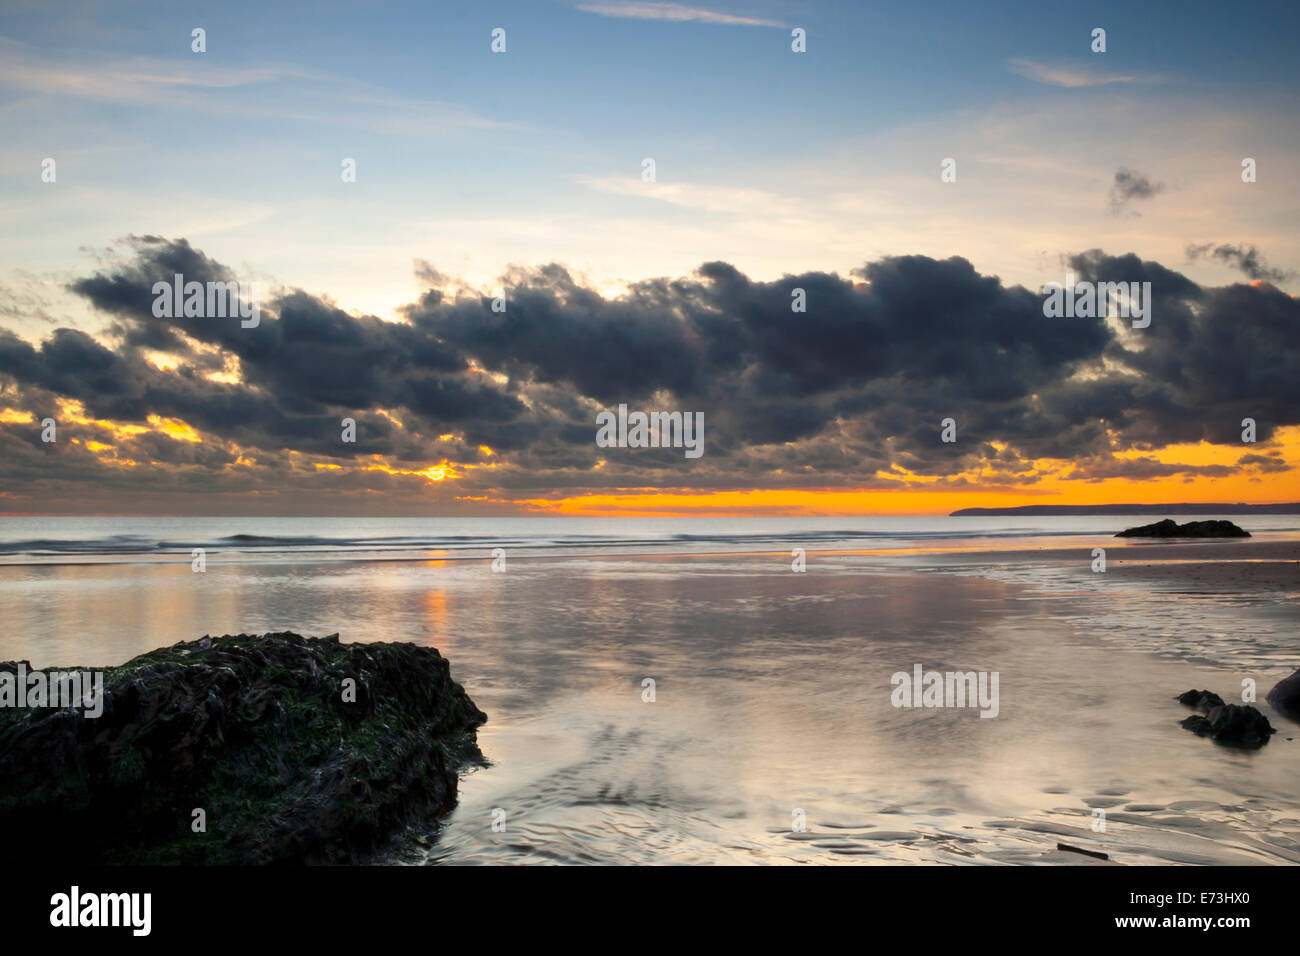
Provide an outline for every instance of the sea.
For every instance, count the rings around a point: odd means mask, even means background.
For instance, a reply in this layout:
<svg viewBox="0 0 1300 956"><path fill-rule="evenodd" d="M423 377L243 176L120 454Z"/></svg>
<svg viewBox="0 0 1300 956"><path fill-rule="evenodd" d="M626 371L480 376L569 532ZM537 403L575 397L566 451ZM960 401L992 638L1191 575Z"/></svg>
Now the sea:
<svg viewBox="0 0 1300 956"><path fill-rule="evenodd" d="M351 642L402 641L436 647L488 720L478 733L486 764L463 775L457 809L406 834L378 862L397 864L1280 864L1300 862L1300 728L1262 702L1268 687L1300 666L1300 563L1272 560L1265 586L1241 571L1261 560L1236 541L1215 542L1212 557L1187 562L1188 576L1124 573L1142 561L1144 544L1113 533L1157 518L1082 517L472 518L0 517L0 658L45 667L109 667L159 647L208 635L289 630ZM1226 747L1185 731L1176 695L1196 687L1233 699L1253 693L1279 732L1258 751ZM981 675L997 689L996 707L922 705L898 688L919 671ZM1259 543L1300 540L1300 515L1229 515ZM1058 842L1108 854L1106 861L1056 849Z"/></svg>

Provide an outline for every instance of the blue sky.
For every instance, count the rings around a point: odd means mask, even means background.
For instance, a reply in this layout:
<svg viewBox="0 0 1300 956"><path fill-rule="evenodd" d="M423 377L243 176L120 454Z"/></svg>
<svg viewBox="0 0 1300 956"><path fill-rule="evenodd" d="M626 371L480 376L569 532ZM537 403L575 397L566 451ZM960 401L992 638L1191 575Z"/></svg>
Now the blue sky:
<svg viewBox="0 0 1300 956"><path fill-rule="evenodd" d="M661 507L641 490L683 491L691 508L751 509L758 489L778 511L950 510L976 490L1000 501L1294 500L1300 432L1295 371L1300 161L1294 3L810 3L775 0L534 0L528 3L78 4L9 0L0 22L0 510L95 510L439 513L594 512ZM595 410L631 400L708 414L711 453L703 462L610 456L590 441ZM1153 275L1162 316L1141 333L1114 317L1060 324L1044 318L1036 290L1065 278L1067 266L1099 280ZM267 316L256 328L160 318L151 307L153 284L180 270L256 282ZM936 443L933 426L952 415L973 440L958 449ZM38 424L55 413L69 440L52 455ZM1261 440L1244 450L1239 422L1258 418ZM808 313L784 312L794 286L809 292ZM343 416L355 419L364 442L340 442ZM493 29L506 30L506 52L491 52ZM791 50L793 29L806 30L807 52ZM483 305L509 289L508 313ZM206 52L191 50L193 29L206 30ZM1106 52L1092 52L1094 28L1106 30Z"/></svg>
<svg viewBox="0 0 1300 956"><path fill-rule="evenodd" d="M1030 286L1059 277L1061 256L1095 246L1177 262L1188 243L1251 242L1281 269L1296 268L1296 72L1292 47L1300 17L1294 4L1134 3L1042 4L707 2L534 2L523 3L97 4L10 3L0 19L0 194L8 208L0 219L6 295L91 330L98 320L60 292L60 278L94 267L95 256L129 233L182 237L253 278L330 295L344 308L387 316L417 293L416 259L485 289L509 266L561 261L608 290L647 276L686 274L706 260L725 259L763 278L813 268L844 273L868 258L910 252L968 257L977 267ZM1160 194L1117 211L1106 204L1111 180L1121 166L1151 177ZM1228 281L1226 264L1184 262L1200 280ZM1235 170L1244 155L1259 159L1261 181L1244 187ZM937 164L957 157L958 182L940 185ZM339 162L356 158L358 182L340 183ZM808 53L790 52L793 27L807 29ZM507 30L507 53L489 52L493 27ZM57 184L40 182L40 161L58 161ZM207 53L190 52L190 30L207 30ZM1090 52L1090 31L1107 29L1107 53ZM657 183L639 180L644 157L656 160Z"/></svg>

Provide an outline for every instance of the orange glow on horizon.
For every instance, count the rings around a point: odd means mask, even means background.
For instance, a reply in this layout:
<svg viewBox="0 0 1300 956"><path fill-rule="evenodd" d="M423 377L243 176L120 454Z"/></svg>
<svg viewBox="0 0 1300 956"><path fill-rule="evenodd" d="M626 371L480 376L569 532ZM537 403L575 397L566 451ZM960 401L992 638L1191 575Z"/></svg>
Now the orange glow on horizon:
<svg viewBox="0 0 1300 956"><path fill-rule="evenodd" d="M1166 503L1286 503L1300 500L1300 427L1279 428L1274 440L1260 446L1187 443L1146 451L1133 449L1114 455L1117 464L1146 459L1170 465L1235 467L1245 454L1273 458L1289 467L1274 472L1238 471L1221 477L1176 474L1142 479L1112 477L1096 480L1069 477L1078 465L1072 460L1037 460L1026 477L1036 479L1019 486L1008 475L999 482L987 469L946 478L911 474L901 469L879 474L874 482L859 488L741 489L698 491L687 489L626 488L591 493L519 500L488 498L496 503L521 505L535 514L611 517L645 515L665 517L751 515L828 516L875 515L942 515L970 507L1003 508L1037 505L1161 504Z"/></svg>
<svg viewBox="0 0 1300 956"><path fill-rule="evenodd" d="M630 471L627 486L584 487L580 476L568 485L546 485L547 474L538 474L531 489L518 492L474 481L455 500L493 507L498 513L603 517L941 515L969 507L1006 508L1035 505L1070 505L1202 503L1279 503L1300 501L1300 426L1288 426L1259 444L1191 442L1150 449L1132 448L1104 456L1020 461L1013 456L973 461L969 471L952 475L917 474L898 465L887 471L862 475L854 488L837 485L756 488L642 487L631 483L642 479ZM86 430L70 440L112 468L140 468L166 476L178 467L144 459L126 441L150 430L187 443L208 440L182 419L149 416L148 427L92 419L77 401L59 401L59 417ZM481 444L479 462L458 462L445 458L426 466L396 467L377 454L360 461L297 461L293 470L326 477L376 472L413 481L369 487L337 486L343 494L382 496L469 476L482 477L499 468L511 474L512 464L489 447ZM238 457L225 468L252 469L260 464L231 443L225 446ZM0 421L31 423L31 414L0 406ZM244 484L240 493L252 497L277 493L271 486ZM591 465L589 473L608 473L613 456ZM635 451L620 456L617 464L636 465ZM1143 478L1163 468L1192 470ZM1000 455L1007 447L1001 442L989 442ZM1196 474L1198 467L1222 474ZM287 448L291 460L301 453ZM782 481L779 473L764 480Z"/></svg>
<svg viewBox="0 0 1300 956"><path fill-rule="evenodd" d="M711 491L635 488L512 501L535 514L605 516L651 515L668 517L745 515L834 516L864 515L941 515L969 507L1005 508L1035 505L1080 505L1188 503L1279 503L1300 501L1300 468L1293 463L1300 455L1287 455L1278 459L1291 467L1263 475L1244 470L1225 476L1170 475L1145 479L1114 477L1093 481L1068 477L1076 467L1069 461L1035 461L1036 481L1029 485L998 484L987 474L968 474L951 478L907 475L896 481L892 473L860 488L738 489ZM1115 457L1118 463L1147 457L1166 464L1234 466L1243 453L1271 456L1267 447L1259 451L1198 443L1145 452L1129 452ZM1300 429L1292 428L1279 435L1280 444L1289 451L1300 446ZM507 499L489 498L501 504L512 503Z"/></svg>
<svg viewBox="0 0 1300 956"><path fill-rule="evenodd" d="M627 517L639 515L665 517L761 515L805 517L871 515L945 515L965 507L1006 508L1035 505L1079 505L1189 503L1280 503L1300 500L1299 479L1291 473L1288 493L1274 494L1266 498L1226 491L1224 480L1195 482L1199 489L1194 492L1180 480L1145 483L1113 480L1089 485L1078 494L1034 494L1009 490L992 491L962 490L931 491L864 489L801 489L741 490L706 492L638 490L571 496L553 499L487 499L498 503L524 506L530 513L563 516Z"/></svg>

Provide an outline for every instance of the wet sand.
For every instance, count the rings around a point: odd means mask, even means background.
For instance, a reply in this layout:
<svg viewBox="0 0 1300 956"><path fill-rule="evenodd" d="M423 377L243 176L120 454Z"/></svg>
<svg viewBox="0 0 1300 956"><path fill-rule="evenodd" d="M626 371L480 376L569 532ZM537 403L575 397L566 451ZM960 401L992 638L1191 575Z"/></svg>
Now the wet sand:
<svg viewBox="0 0 1300 956"><path fill-rule="evenodd" d="M1225 540L1183 542L1104 545L1106 556L1106 573L1120 579L1158 583L1178 588L1226 592L1248 590L1286 592L1300 592L1300 540L1271 541ZM1090 568L1094 558L1091 547L946 553L943 560L956 565L995 562L1009 564L1055 564L1065 567L1075 563Z"/></svg>
<svg viewBox="0 0 1300 956"><path fill-rule="evenodd" d="M343 641L405 640L437 647L489 719L479 740L492 765L463 779L460 805L414 863L841 863L1106 865L1056 848L1058 841L1108 853L1119 864L1300 864L1300 726L1258 705L1282 732L1258 752L1228 749L1183 730L1176 695L1194 686L1229 695L1250 675L1263 693L1300 664L1297 621L1300 542L1263 540L1132 544L1090 536L1079 546L933 553L809 552L806 573L792 573L790 553L514 558L503 575L479 561L213 564L199 576L187 564L3 569L10 599L0 604L0 633L10 634L10 655L60 665L113 663L184 637L251 630L341 631ZM928 669L999 672L1000 714L987 720L970 708L910 709L893 706L891 676L919 664ZM1091 574L1091 548L1106 540L1107 574ZM656 681L657 699L645 702L644 679ZM1105 810L1105 831L1094 831L1095 810ZM497 810L506 813L506 829L492 829ZM791 826L796 809L806 816L805 830Z"/></svg>
<svg viewBox="0 0 1300 956"><path fill-rule="evenodd" d="M481 738L498 764L463 781L462 804L428 859L443 863L549 861L979 864L1047 865L1272 864L1300 862L1300 806L1292 786L1300 760L1300 727L1259 704L1281 732L1260 752L1226 748L1182 730L1177 694L1193 686L1233 693L1245 672L1256 677L1262 692L1300 663L1292 620L1268 618L1276 589L1259 588L1244 605L1242 578L1203 557L1211 546L1149 548L1117 573L1090 574L1090 548L885 557L857 552L809 553L808 572L794 575L782 555L695 555L570 565L570 571L617 585L604 599L633 601L640 610L591 618L578 599L565 603L565 633L586 635L584 666L600 661L578 704L565 693L543 703L513 695L483 705L504 711ZM889 674L918 662L927 667L998 670L1002 679L1002 710L995 721L964 711L896 709L889 702ZM1147 567L1176 576L1203 565L1218 582L1209 595L1173 592L1135 575ZM657 704L643 704L622 664L630 647L660 684ZM467 672L491 673L499 664L466 647L459 660ZM510 814L509 834L485 833L484 822L497 807ZM1058 841L1111 855L1108 862L1056 849ZM1296 552L1266 542L1250 559ZM806 814L802 831L790 826L795 808Z"/></svg>
<svg viewBox="0 0 1300 956"><path fill-rule="evenodd" d="M1115 539L1113 544L1104 544L1108 565L1135 564L1170 561L1221 562L1228 561L1263 561L1300 562L1300 540L1198 539L1136 543L1131 540ZM990 549L949 552L947 556L953 560L988 560L991 556L1003 561L1070 561L1091 562L1093 544L1086 547L1014 549Z"/></svg>

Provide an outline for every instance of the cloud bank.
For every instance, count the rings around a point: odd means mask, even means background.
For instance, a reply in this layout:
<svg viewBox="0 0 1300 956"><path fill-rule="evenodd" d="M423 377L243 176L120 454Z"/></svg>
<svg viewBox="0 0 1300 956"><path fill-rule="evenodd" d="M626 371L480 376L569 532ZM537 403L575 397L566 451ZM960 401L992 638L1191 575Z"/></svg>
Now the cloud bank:
<svg viewBox="0 0 1300 956"><path fill-rule="evenodd" d="M732 489L906 487L915 480L1032 489L1050 458L1067 480L1274 472L1289 467L1267 443L1281 427L1300 425L1300 302L1265 282L1207 288L1156 262L1091 250L1067 259L1079 281L1151 283L1153 322L1143 331L1103 318L1046 319L1040 292L1003 284L959 257L891 256L868 262L848 275L812 271L760 283L726 262L707 262L692 275L637 282L619 297L604 297L560 264L511 271L503 279L505 311L494 310L492 294L463 291L426 264L417 271L427 287L396 322L344 312L323 295L285 287L263 301L259 327L243 329L236 319L154 317L152 285L180 273L189 281L234 281L233 271L183 240L144 235L128 240L129 255L73 282L71 289L113 320L105 337L60 327L36 344L0 330L0 473L10 498L28 500L35 482L60 501L84 498L88 510L139 510L160 494L189 500L196 514L209 495L384 498L394 504L519 501L616 489ZM704 413L707 452L695 461L669 449L601 449L594 442L596 412L618 405ZM1243 417L1256 419L1260 444L1236 464L1169 464L1150 453L1169 445L1202 441L1238 447ZM1258 255L1213 252L1260 272ZM40 421L59 421L59 441L42 443ZM941 442L940 421L953 418L960 441ZM356 443L340 441L341 419L356 421Z"/></svg>

